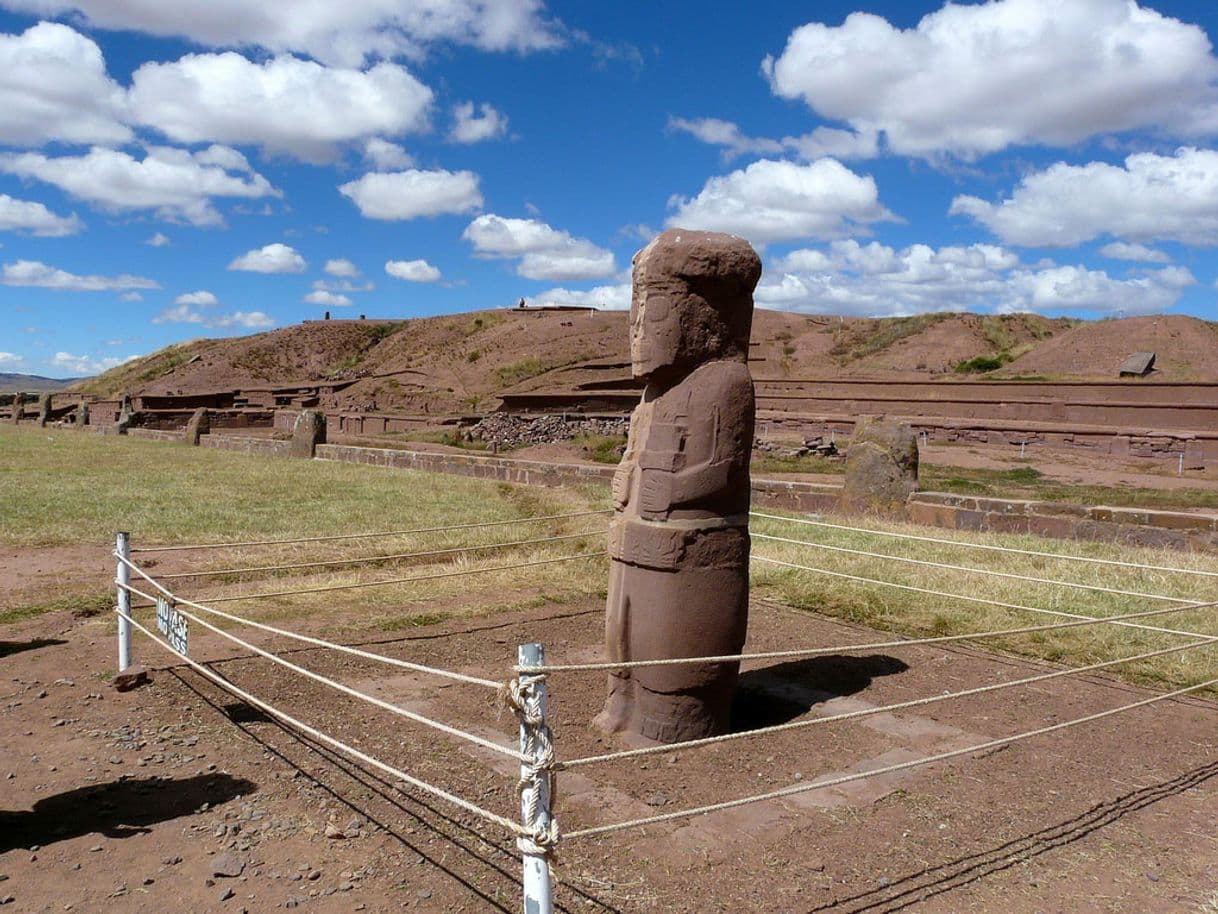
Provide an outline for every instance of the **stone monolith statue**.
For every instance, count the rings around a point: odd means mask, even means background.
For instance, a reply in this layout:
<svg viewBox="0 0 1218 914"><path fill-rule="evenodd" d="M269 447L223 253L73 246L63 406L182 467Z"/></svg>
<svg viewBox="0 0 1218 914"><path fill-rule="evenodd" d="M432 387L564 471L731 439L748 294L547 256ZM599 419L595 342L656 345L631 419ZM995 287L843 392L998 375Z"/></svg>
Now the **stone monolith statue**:
<svg viewBox="0 0 1218 914"><path fill-rule="evenodd" d="M23 415L23 407L25 394L22 392L15 392L13 400L12 410L10 414L10 421L14 424L18 423L21 419Z"/></svg>
<svg viewBox="0 0 1218 914"><path fill-rule="evenodd" d="M883 417L861 417L856 421L853 435L846 452L841 508L846 513L883 515L898 518L904 515L908 498L918 487L919 459L917 438L911 426Z"/></svg>
<svg viewBox="0 0 1218 914"><path fill-rule="evenodd" d="M53 403L53 398L50 392L44 394L40 400L39 414L38 416L39 426L44 427L50 422L51 418Z"/></svg>
<svg viewBox="0 0 1218 914"><path fill-rule="evenodd" d="M610 572L605 643L610 660L640 660L740 653L745 640L748 608L750 456L754 430L754 390L747 364L753 305L752 294L762 272L759 257L745 240L729 235L672 229L660 235L635 256L631 313L631 374L647 382L641 401L632 414L628 445L612 484L615 512L609 531ZM627 668L610 674L608 700L596 723L605 731L630 733L651 741L672 742L724 732L728 728L739 663Z"/></svg>
<svg viewBox="0 0 1218 914"><path fill-rule="evenodd" d="M184 436L185 444L199 447L202 435L210 434L210 413L207 408L199 407L193 413L186 426Z"/></svg>
<svg viewBox="0 0 1218 914"><path fill-rule="evenodd" d="M293 431L289 446L289 456L311 460L315 457L317 445L327 443L327 427L325 414L317 410L307 409L299 413L294 423Z"/></svg>

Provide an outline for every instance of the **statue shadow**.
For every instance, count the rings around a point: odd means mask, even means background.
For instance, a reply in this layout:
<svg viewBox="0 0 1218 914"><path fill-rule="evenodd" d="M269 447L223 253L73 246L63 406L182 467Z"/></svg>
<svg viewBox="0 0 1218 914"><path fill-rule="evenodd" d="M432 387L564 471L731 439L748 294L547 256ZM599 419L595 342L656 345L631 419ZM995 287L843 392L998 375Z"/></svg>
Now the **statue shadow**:
<svg viewBox="0 0 1218 914"><path fill-rule="evenodd" d="M99 833L109 838L123 838L148 831L151 825L194 813L206 803L214 806L256 791L257 784L219 772L180 779L158 778L125 779L74 789L39 799L29 811L0 811L0 854L19 848L42 846L92 833Z"/></svg>
<svg viewBox="0 0 1218 914"><path fill-rule="evenodd" d="M32 650L69 643L65 640L56 638L38 638L27 641L0 641L0 658Z"/></svg>
<svg viewBox="0 0 1218 914"><path fill-rule="evenodd" d="M732 710L732 731L740 732L786 723L805 714L814 706L832 699L855 694L868 688L875 678L902 673L908 670L908 665L899 659L885 655L854 656L850 655L826 655L799 660L747 671L740 673Z"/></svg>

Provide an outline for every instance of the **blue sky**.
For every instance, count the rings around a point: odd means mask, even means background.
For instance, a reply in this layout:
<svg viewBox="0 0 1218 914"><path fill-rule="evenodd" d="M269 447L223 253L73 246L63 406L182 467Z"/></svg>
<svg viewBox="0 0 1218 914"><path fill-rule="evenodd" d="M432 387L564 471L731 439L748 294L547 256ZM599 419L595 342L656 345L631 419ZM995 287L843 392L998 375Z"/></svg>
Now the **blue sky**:
<svg viewBox="0 0 1218 914"><path fill-rule="evenodd" d="M757 304L807 313L898 315L930 310L1021 311L1093 317L1170 312L1217 318L1218 168L1218 7L1212 1L998 0L984 4L759 2L715 8L701 2L544 4L539 0L209 0L0 0L0 370L66 376L93 372L178 340L261 330L311 317L416 317L532 301L627 306L630 256L656 232L671 225L735 232L756 244L766 265Z"/></svg>

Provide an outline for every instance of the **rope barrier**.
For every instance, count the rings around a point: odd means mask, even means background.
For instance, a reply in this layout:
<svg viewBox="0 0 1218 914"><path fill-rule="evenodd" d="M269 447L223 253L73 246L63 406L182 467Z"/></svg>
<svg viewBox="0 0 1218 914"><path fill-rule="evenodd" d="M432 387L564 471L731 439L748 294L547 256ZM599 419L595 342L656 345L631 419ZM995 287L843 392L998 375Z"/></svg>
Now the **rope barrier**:
<svg viewBox="0 0 1218 914"><path fill-rule="evenodd" d="M236 542L157 546L133 548L132 553L156 553L174 551L197 551L214 549L296 544L410 535L415 534L490 527L583 517L611 513L613 509L602 509L569 513L453 525L367 533L330 535L302 538Z"/></svg>
<svg viewBox="0 0 1218 914"><path fill-rule="evenodd" d="M1212 645L1218 641L1217 635L1185 645L1180 645L1122 658L974 688L801 721L795 721L736 733L732 733L669 744L657 745L558 762L555 766L556 770L565 770L599 763L700 747L734 740L850 720L923 706L953 699L972 696L1046 681L1067 676L1079 675L1127 663L1135 662Z"/></svg>
<svg viewBox="0 0 1218 914"><path fill-rule="evenodd" d="M809 572L935 596L961 600L1015 610L1069 618L1086 619L1102 622L1109 620L1080 614L991 600L986 598L943 592L925 588L802 565L753 554L752 560ZM1199 633L1112 620L1111 624L1131 627L1158 633L1189 637L1198 637ZM1203 608L1213 604L1184 604L1180 609Z"/></svg>
<svg viewBox="0 0 1218 914"><path fill-rule="evenodd" d="M813 648L714 656L627 661L611 661L577 664L547 664L540 666L516 666L515 673L548 673L598 671L655 666L713 663L774 659L791 659L859 651L929 645L1040 633L1099 624L1115 624L1121 621L1182 612L1218 606L1218 601L1129 613L1107 617L1082 617L1076 621L960 634L875 642L869 642ZM1181 633L1197 638L1209 637L1199 632Z"/></svg>
<svg viewBox="0 0 1218 914"><path fill-rule="evenodd" d="M1182 568L1084 556L1072 554L1040 551L942 538L857 527L821 521L750 511L751 516L765 519L901 539L1046 558L1050 558L1173 573L1218 577L1218 571Z"/></svg>
<svg viewBox="0 0 1218 914"><path fill-rule="evenodd" d="M123 613L116 613L135 628L203 676L248 704L273 716L303 733L356 760L369 765L422 791L445 801L484 820L497 825L516 836L528 836L522 826L512 820L480 807L473 803L411 775L310 726L240 688L202 664L179 653L136 620Z"/></svg>
<svg viewBox="0 0 1218 914"><path fill-rule="evenodd" d="M344 584L316 586L316 587L230 596L217 595L199 598L210 603L233 602L267 598L339 591L408 583L445 578L539 566L575 560L600 557L607 554L603 549L599 551L525 562L465 569L414 576Z"/></svg>
<svg viewBox="0 0 1218 914"><path fill-rule="evenodd" d="M186 618L244 648L292 671L354 698L361 700L414 722L520 761L525 759L519 751L479 736L463 731L347 686L330 678L293 663L271 652L250 643L212 624L192 613L177 607L177 611ZM145 599L156 599L126 584L124 589Z"/></svg>
<svg viewBox="0 0 1218 914"><path fill-rule="evenodd" d="M483 686L497 690L501 687L501 683L496 681L438 668L431 667L300 634L214 609L176 595L150 577L141 568L115 554L121 561L178 605L182 605L245 625L302 642L401 668L442 677L465 683ZM140 594L146 599L153 598Z"/></svg>
<svg viewBox="0 0 1218 914"><path fill-rule="evenodd" d="M872 552L844 547L753 532L752 538L805 546L835 552L917 565L991 576L1028 582L1089 590L1117 595L1164 601L1192 602L1185 598L1118 589L1069 581L1042 578L982 568L972 567Z"/></svg>
<svg viewBox="0 0 1218 914"><path fill-rule="evenodd" d="M349 559L328 560L298 563L173 573L160 575L160 580L173 580L187 578L198 578L275 571L374 563L384 561L431 557L456 553L549 543L605 534L606 530L591 530L577 533L525 540L458 547L427 551L378 555Z"/></svg>
<svg viewBox="0 0 1218 914"><path fill-rule="evenodd" d="M777 799L817 789L827 788L882 775L889 774L1013 744L1018 742L1098 720L1218 685L1218 678L1207 681L1104 711L1052 725L958 749L883 767L815 781L738 799L611 824L581 829L565 833L564 839L569 840L620 831L733 808L773 799Z"/></svg>

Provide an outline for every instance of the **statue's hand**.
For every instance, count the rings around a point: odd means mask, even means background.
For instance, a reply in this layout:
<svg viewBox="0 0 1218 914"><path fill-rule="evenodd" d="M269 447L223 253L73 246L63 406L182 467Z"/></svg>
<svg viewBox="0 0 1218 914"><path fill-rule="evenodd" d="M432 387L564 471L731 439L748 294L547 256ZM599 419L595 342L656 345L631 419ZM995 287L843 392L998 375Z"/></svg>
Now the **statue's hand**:
<svg viewBox="0 0 1218 914"><path fill-rule="evenodd" d="M611 492L615 505L618 509L625 507L629 500L629 495L633 472L633 466L626 463L620 463L611 480Z"/></svg>
<svg viewBox="0 0 1218 914"><path fill-rule="evenodd" d="M640 507L642 511L650 513L665 513L671 509L673 491L673 477L670 472L654 469L644 469L641 476L640 493Z"/></svg>

